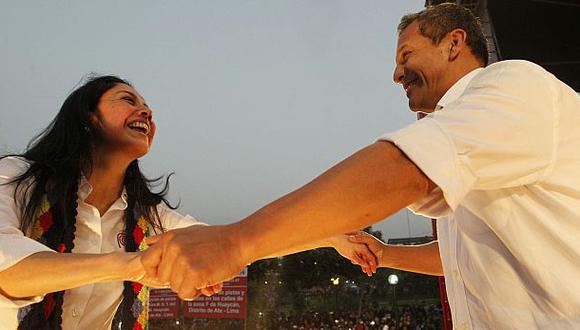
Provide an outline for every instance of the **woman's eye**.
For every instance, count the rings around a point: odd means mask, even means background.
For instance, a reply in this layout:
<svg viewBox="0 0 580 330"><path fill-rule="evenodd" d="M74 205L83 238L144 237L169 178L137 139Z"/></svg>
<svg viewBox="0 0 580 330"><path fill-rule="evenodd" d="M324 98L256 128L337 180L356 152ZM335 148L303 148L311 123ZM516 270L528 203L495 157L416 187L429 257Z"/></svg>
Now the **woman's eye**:
<svg viewBox="0 0 580 330"><path fill-rule="evenodd" d="M135 105L135 100L133 98L129 97L123 97L122 99L128 102L129 104L134 105Z"/></svg>

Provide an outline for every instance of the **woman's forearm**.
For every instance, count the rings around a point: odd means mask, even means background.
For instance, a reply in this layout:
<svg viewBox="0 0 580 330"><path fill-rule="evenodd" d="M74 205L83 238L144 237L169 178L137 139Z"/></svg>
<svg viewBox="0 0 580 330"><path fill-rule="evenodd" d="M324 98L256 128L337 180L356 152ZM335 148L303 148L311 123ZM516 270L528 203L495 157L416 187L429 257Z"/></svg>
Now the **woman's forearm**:
<svg viewBox="0 0 580 330"><path fill-rule="evenodd" d="M406 246L404 245L384 245L382 256L380 263L380 267L384 267L437 276L442 276L443 273L437 240L426 244Z"/></svg>
<svg viewBox="0 0 580 330"><path fill-rule="evenodd" d="M131 271L139 260L139 255L132 253L86 254L80 254L44 252L40 252L29 256L12 266L0 272L0 293L11 298L25 298L68 289L92 283L114 280L124 280L131 276Z"/></svg>

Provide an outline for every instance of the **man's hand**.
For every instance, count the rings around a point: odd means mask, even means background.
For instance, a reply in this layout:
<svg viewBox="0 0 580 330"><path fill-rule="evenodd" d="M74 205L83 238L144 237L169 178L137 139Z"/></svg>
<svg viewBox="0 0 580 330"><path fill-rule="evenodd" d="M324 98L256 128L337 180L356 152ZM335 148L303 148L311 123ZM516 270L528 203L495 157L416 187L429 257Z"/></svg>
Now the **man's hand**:
<svg viewBox="0 0 580 330"><path fill-rule="evenodd" d="M200 291L205 294L212 294L217 289L221 290L221 283L238 275L249 262L242 257L239 240L235 231L231 226L191 226L186 228L170 231L163 234L147 238L147 243L151 245L145 252L142 258L142 262L144 266L148 277L156 278L163 283L168 283L172 290L177 293L182 300L190 300L196 297Z"/></svg>
<svg viewBox="0 0 580 330"><path fill-rule="evenodd" d="M211 296L220 292L222 292L221 291L223 287L223 282L218 284L217 284L203 288L200 289L201 294L205 295L206 296Z"/></svg>
<svg viewBox="0 0 580 330"><path fill-rule="evenodd" d="M357 232L348 234L335 236L329 239L330 244L334 247L339 254L348 259L354 264L361 266L363 272L370 276L371 276L375 273L378 266L379 259L369 247L364 242L354 242L349 239L349 237L354 237L360 233L367 234L364 232Z"/></svg>

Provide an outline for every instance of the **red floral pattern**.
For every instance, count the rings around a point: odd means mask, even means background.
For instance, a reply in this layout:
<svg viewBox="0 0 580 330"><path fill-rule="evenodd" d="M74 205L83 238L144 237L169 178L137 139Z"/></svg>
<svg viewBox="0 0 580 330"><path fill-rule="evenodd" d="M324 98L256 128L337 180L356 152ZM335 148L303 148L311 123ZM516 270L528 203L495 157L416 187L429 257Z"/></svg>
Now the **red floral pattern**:
<svg viewBox="0 0 580 330"><path fill-rule="evenodd" d="M53 223L52 214L51 212L46 212L42 214L39 219L39 224L43 231L45 232L49 230Z"/></svg>

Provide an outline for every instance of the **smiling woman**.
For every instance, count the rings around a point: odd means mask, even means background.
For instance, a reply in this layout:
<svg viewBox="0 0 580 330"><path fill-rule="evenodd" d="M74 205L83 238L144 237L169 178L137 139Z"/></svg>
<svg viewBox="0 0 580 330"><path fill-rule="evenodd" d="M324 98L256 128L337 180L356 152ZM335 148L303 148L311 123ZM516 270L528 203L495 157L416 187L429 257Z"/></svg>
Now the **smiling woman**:
<svg viewBox="0 0 580 330"><path fill-rule="evenodd" d="M155 133L155 125L152 119L152 111L134 88L126 83L119 83L103 94L98 106L99 110L95 114L93 121L100 129L103 134L102 144L99 148L104 148L108 151L115 150L126 156L129 160L140 157L147 153L149 149Z"/></svg>
<svg viewBox="0 0 580 330"><path fill-rule="evenodd" d="M165 198L167 186L158 194L150 190L151 180L144 177L139 168L138 158L147 154L155 133L151 110L140 95L128 82L113 76L103 76L91 79L68 96L56 117L48 127L31 142L26 153L0 157L0 298L0 329L93 329L110 328L114 321L115 329L145 328L147 321L147 286L161 286L155 279L145 278L138 251L147 247L143 238L153 233L198 224L192 217L179 215L171 209ZM221 290L219 286L205 289L206 295Z"/></svg>

